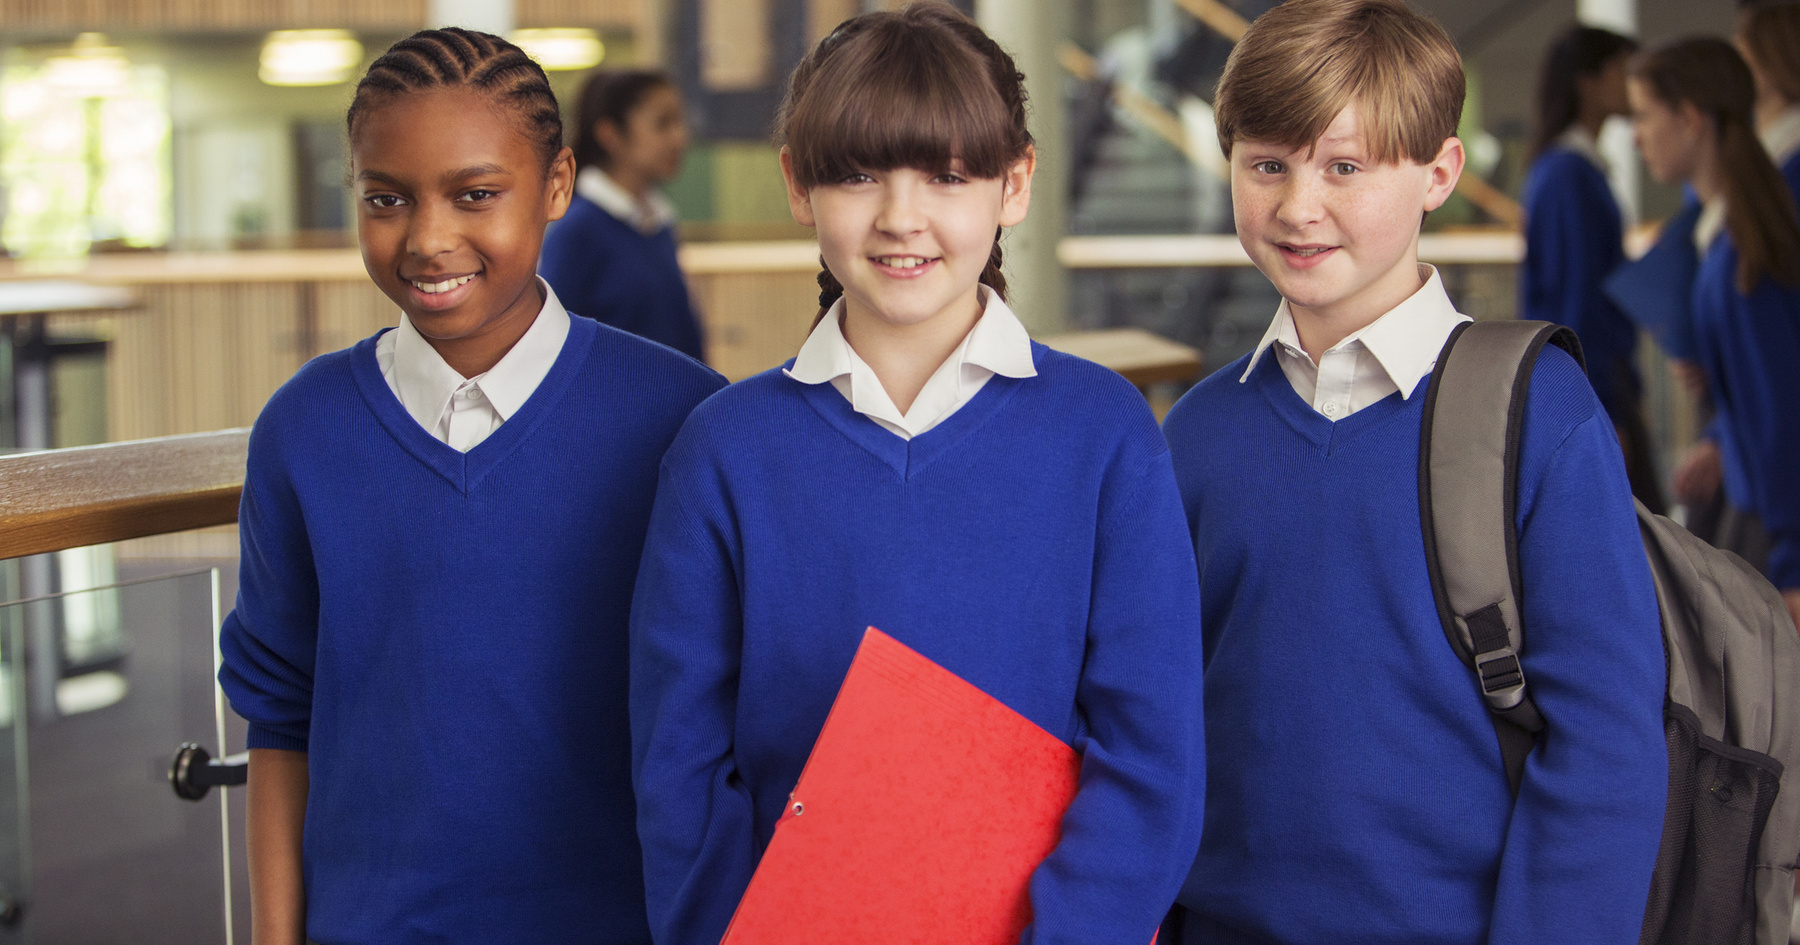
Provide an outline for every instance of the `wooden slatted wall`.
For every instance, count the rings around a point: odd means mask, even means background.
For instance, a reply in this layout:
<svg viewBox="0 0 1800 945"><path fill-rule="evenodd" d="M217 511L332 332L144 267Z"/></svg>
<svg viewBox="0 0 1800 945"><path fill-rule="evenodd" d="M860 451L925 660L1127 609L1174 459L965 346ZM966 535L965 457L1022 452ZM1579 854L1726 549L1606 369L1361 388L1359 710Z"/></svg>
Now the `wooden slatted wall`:
<svg viewBox="0 0 1800 945"><path fill-rule="evenodd" d="M262 30L296 28L348 28L391 32L417 29L427 18L427 0L384 0L372 3L365 0L0 0L0 29L55 31L108 30Z"/></svg>

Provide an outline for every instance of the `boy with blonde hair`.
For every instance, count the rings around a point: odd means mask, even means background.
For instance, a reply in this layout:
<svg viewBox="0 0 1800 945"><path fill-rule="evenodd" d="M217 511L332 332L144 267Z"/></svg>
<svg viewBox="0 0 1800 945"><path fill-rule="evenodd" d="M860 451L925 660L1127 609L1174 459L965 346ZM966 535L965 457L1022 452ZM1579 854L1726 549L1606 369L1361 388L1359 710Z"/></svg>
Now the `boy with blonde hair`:
<svg viewBox="0 0 1800 945"><path fill-rule="evenodd" d="M1204 840L1182 896L1185 942L1232 943L1636 943L1662 828L1667 769L1662 721L1664 670L1657 604L1613 428L1574 358L1546 348L1527 393L1516 504L1527 678L1548 724L1528 757L1515 801L1493 724L1473 678L1447 642L1428 575L1418 494L1421 425L1431 371L1448 336L1462 322L1434 270L1417 262L1421 220L1453 192L1465 158L1455 134L1465 90L1460 58L1442 29L1398 0L1289 0L1258 20L1233 53L1216 94L1219 140L1230 161L1238 237L1285 299L1256 351L1197 386L1170 413L1165 426L1197 551L1203 606L1208 773Z"/></svg>

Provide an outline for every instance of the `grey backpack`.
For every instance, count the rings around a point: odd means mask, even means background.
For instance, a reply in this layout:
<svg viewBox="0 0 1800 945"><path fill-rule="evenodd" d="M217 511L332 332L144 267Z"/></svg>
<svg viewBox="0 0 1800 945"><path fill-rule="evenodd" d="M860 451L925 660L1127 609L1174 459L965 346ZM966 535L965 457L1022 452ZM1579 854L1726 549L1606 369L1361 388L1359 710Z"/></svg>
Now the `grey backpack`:
<svg viewBox="0 0 1800 945"><path fill-rule="evenodd" d="M1800 848L1800 642L1777 590L1738 557L1713 548L1639 503L1637 517L1659 600L1667 668L1664 722L1669 759L1669 802L1639 945L1784 945L1788 942L1796 857ZM1427 559L1440 617L1450 644L1470 670L1491 714L1514 795L1538 733L1558 723L1535 708L1519 657L1527 641L1517 605L1521 592L1515 525L1517 470L1526 394L1537 357L1546 344L1556 344L1582 360L1573 332L1546 322L1495 321L1463 325L1447 341L1430 381L1421 440L1420 499Z"/></svg>

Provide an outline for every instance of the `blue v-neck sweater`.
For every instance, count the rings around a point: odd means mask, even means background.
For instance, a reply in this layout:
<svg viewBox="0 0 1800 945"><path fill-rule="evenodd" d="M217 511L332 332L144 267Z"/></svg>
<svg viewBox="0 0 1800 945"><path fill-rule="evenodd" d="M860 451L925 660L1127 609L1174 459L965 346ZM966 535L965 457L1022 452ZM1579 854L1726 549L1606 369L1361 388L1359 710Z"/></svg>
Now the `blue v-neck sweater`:
<svg viewBox="0 0 1800 945"><path fill-rule="evenodd" d="M1205 833L1181 902L1198 913L1189 924L1207 945L1346 943L1425 945L1635 945L1661 833L1667 775L1662 723L1664 664L1656 602L1613 429L1571 357L1547 348L1528 393L1518 501L1527 677L1549 728L1529 758L1517 804L1510 794L1497 742L1472 674L1455 657L1440 625L1426 571L1416 486L1424 385L1404 400L1397 393L1334 424L1305 405L1270 357L1242 384L1243 360L1218 372L1179 401L1164 423L1198 554L1204 622L1208 774Z"/></svg>
<svg viewBox="0 0 1800 945"><path fill-rule="evenodd" d="M242 555L239 597L222 630L222 684L234 708L250 722L249 746L307 752L310 781L304 835L307 935L319 943L547 942L640 945L648 942L630 784L626 670L629 603L653 497L657 463L690 408L723 382L681 354L577 318L551 370L520 410L466 455L435 439L409 416L378 371L374 338L312 361L274 395L253 428L240 520Z"/></svg>
<svg viewBox="0 0 1800 945"><path fill-rule="evenodd" d="M1570 327L1579 337L1588 364L1591 383L1609 412L1636 411L1639 383L1633 362L1637 344L1637 329L1602 290L1605 278L1625 261L1620 211L1606 177L1587 157L1567 148L1552 148L1533 163L1521 198L1526 216L1526 256L1520 268L1520 317L1550 321Z"/></svg>
<svg viewBox="0 0 1800 945"><path fill-rule="evenodd" d="M1035 920L1025 943L1147 943L1175 894L1198 843L1203 742L1197 586L1166 447L1140 394L1114 372L1034 344L1035 378L993 377L972 400L939 426L907 442L856 412L830 384L804 385L774 370L732 386L695 410L665 460L632 617L632 718L636 785L650 922L658 945L717 945L768 842L867 626L874 625L985 691L1076 748L1082 755L1081 789L1064 819L1062 841L1030 881ZM910 869L954 869L956 864L918 863Z"/></svg>
<svg viewBox="0 0 1800 945"><path fill-rule="evenodd" d="M1709 430L1721 449L1726 500L1736 507L1757 514L1773 542L1765 573L1779 589L1800 590L1800 372L1800 291L1778 285L1766 276L1750 295L1741 294L1735 286L1739 255L1728 231L1719 235L1701 262L1693 296L1695 338L1717 416Z"/></svg>
<svg viewBox="0 0 1800 945"><path fill-rule="evenodd" d="M672 347L698 360L704 357L703 332L679 265L673 225L648 236L585 198L576 195L563 219L551 226L544 240L539 270L570 311Z"/></svg>

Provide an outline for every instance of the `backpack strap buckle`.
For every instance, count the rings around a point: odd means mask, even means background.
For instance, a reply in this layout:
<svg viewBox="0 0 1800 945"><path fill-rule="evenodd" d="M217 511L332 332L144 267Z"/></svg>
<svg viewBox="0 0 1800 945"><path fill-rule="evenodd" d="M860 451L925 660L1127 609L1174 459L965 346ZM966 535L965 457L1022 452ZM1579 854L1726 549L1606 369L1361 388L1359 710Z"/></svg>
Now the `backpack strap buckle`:
<svg viewBox="0 0 1800 945"><path fill-rule="evenodd" d="M1541 731L1544 724L1534 705L1526 696L1526 679L1500 604L1495 602L1464 617L1475 652L1473 660L1484 699L1492 711L1513 724L1530 732Z"/></svg>

